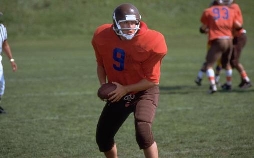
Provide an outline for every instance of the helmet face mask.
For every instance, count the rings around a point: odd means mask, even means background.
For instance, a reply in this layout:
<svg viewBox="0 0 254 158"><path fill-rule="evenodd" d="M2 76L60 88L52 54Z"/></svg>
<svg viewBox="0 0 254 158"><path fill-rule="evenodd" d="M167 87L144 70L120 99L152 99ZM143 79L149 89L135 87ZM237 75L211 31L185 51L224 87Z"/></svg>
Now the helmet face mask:
<svg viewBox="0 0 254 158"><path fill-rule="evenodd" d="M115 9L113 15L113 29L117 35L121 36L122 37L127 40L131 40L135 35L140 28L140 24L141 16L137 8L131 4L125 3L127 4L122 4ZM129 22L127 21L135 22L136 24L135 28L122 28L120 24L120 23ZM124 34L126 33L122 32L126 30L135 30L133 34Z"/></svg>

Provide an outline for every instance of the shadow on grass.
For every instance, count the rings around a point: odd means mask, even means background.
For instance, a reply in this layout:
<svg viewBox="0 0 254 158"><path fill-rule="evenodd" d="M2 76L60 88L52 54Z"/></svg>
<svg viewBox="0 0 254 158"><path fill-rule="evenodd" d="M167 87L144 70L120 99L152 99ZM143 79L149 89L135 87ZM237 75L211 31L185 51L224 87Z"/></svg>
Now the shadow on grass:
<svg viewBox="0 0 254 158"><path fill-rule="evenodd" d="M217 92L226 93L234 92L237 93L247 93L254 92L254 89L252 88L244 89L236 88L234 89L233 87L233 89L229 91L225 90L220 90Z"/></svg>
<svg viewBox="0 0 254 158"><path fill-rule="evenodd" d="M205 86L181 85L177 85L179 86L160 86L160 93L163 94L183 94L200 93L207 93L209 89L209 87ZM247 89L233 88L233 89L229 91L220 89L220 87L218 87L218 93L247 93L254 92L254 88L252 87L251 87Z"/></svg>
<svg viewBox="0 0 254 158"><path fill-rule="evenodd" d="M201 88L197 86L183 85L180 85L176 86L160 86L160 93L163 94L187 94L194 93L202 91L204 91L204 88Z"/></svg>

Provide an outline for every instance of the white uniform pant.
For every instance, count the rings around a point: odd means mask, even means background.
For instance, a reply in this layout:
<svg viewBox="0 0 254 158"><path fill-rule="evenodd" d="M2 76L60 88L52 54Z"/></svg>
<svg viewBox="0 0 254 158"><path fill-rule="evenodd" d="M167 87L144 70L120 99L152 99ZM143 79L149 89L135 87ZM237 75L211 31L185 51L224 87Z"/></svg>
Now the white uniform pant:
<svg viewBox="0 0 254 158"><path fill-rule="evenodd" d="M0 54L0 95L1 97L4 93L5 87L5 82L3 70L2 60L2 56Z"/></svg>

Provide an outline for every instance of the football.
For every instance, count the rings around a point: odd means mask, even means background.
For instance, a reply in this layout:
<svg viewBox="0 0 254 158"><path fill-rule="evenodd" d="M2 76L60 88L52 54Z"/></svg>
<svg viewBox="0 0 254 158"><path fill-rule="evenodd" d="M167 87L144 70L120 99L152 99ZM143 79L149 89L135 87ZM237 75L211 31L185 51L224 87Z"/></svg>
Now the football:
<svg viewBox="0 0 254 158"><path fill-rule="evenodd" d="M106 83L102 85L101 86L98 90L97 95L100 99L105 100L107 100L110 96L108 94L116 89L117 86L115 84L111 83Z"/></svg>

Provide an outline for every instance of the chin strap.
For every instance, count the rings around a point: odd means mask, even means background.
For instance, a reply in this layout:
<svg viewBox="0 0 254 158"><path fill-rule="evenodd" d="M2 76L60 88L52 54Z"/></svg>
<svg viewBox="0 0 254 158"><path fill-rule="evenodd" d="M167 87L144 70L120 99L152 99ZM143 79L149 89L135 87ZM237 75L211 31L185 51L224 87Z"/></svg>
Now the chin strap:
<svg viewBox="0 0 254 158"><path fill-rule="evenodd" d="M134 36L135 34L130 35L124 34L120 35L125 38L127 40L131 40Z"/></svg>

